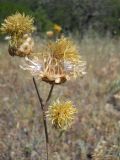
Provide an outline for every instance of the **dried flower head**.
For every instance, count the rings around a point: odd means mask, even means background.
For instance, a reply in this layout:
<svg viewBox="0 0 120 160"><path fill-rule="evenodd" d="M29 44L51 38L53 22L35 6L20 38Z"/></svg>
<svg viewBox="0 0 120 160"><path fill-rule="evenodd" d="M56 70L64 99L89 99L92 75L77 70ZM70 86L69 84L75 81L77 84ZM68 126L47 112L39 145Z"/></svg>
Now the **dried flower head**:
<svg viewBox="0 0 120 160"><path fill-rule="evenodd" d="M27 63L24 64L20 66L23 70L29 70L35 77L36 75L38 79L42 79L41 80L51 84L59 84L63 83L67 80L67 76L64 72L64 70L61 64L59 64L56 60L51 58L51 57L48 56L47 59L43 56L45 55L41 55L41 58L32 59L32 60L27 57L25 59Z"/></svg>
<svg viewBox="0 0 120 160"><path fill-rule="evenodd" d="M9 43L9 48L8 50L10 55L13 56L18 56L22 57L31 54L33 51L34 42L30 34L35 30L35 27L33 25L34 20L30 16L26 16L25 14L16 13L16 14L9 16L4 20L4 24L3 22L2 25L0 29L1 32L8 35L9 37L9 39L7 39Z"/></svg>
<svg viewBox="0 0 120 160"><path fill-rule="evenodd" d="M2 25L0 29L1 32L7 34L11 36L16 35L18 37L27 33L32 33L35 29L35 27L33 25L34 21L32 17L28 16L27 16L23 13L24 14L18 13L15 14L10 16L9 16L4 20L4 24L3 22Z"/></svg>
<svg viewBox="0 0 120 160"><path fill-rule="evenodd" d="M49 106L47 113L47 115L52 122L52 124L56 129L60 129L65 130L72 125L74 119L77 112L77 110L73 105L71 101L64 102L60 102L58 99L58 101L53 103L53 105Z"/></svg>
<svg viewBox="0 0 120 160"><path fill-rule="evenodd" d="M21 38L19 38L19 40L14 39L13 41L14 36L13 38L12 36L9 42L9 47L8 51L11 56L17 56L24 57L30 55L33 51L34 45L34 41L30 35L26 34Z"/></svg>
<svg viewBox="0 0 120 160"><path fill-rule="evenodd" d="M42 79L44 81L53 84L51 83L59 84L63 83L67 80L71 79L72 77L75 78L78 76L83 76L85 73L85 71L86 63L80 59L82 58L76 53L78 52L73 52L72 47L71 45L71 51L70 48L67 48L67 44L63 45L59 45L61 46L59 48L58 41L62 41L63 40L59 40L56 42L52 42L52 45L48 45L42 52L43 53L36 56L39 56L32 59L33 60L26 58L27 62L24 66L21 66L22 69L26 70L30 70L32 74L36 75L37 77Z"/></svg>
<svg viewBox="0 0 120 160"><path fill-rule="evenodd" d="M63 59L67 61L75 62L75 61L77 62L79 60L80 56L79 54L76 46L73 42L73 41L68 38L67 38L63 36L59 39L55 41L57 42L52 42L48 44L48 52L50 52L51 56L52 54L54 58L61 60L63 60Z"/></svg>
<svg viewBox="0 0 120 160"><path fill-rule="evenodd" d="M56 24L55 24L53 28L56 33L60 33L62 31L62 27L60 25Z"/></svg>

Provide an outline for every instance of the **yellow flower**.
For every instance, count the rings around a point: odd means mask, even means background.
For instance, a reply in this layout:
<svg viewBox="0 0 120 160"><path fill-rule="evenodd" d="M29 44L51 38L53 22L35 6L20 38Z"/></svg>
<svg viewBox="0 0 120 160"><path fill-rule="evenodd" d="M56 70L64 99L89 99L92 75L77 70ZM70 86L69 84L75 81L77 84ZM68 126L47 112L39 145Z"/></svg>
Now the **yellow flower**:
<svg viewBox="0 0 120 160"><path fill-rule="evenodd" d="M57 33L60 33L62 29L62 27L60 25L56 24L55 24L53 29L55 29L53 30Z"/></svg>
<svg viewBox="0 0 120 160"><path fill-rule="evenodd" d="M60 102L58 99L58 101L53 103L53 105L49 106L48 110L47 115L52 122L52 124L56 129L60 129L65 130L71 126L73 122L73 121L75 118L75 116L77 112L77 110L73 105L71 101L64 102Z"/></svg>
<svg viewBox="0 0 120 160"><path fill-rule="evenodd" d="M0 29L1 32L7 34L11 36L15 35L18 36L18 37L23 35L27 33L32 33L35 29L35 27L33 25L34 21L32 17L28 16L27 16L23 13L24 14L18 13L15 14L10 16L9 16L4 20L4 24L3 22L2 25Z"/></svg>
<svg viewBox="0 0 120 160"><path fill-rule="evenodd" d="M50 45L47 46L43 49L42 54L39 54L35 57L32 60L27 58L27 63L24 65L20 67L25 70L30 70L31 73L44 81L49 83L52 84L60 84L65 82L66 81L72 79L70 78L75 78L78 76L82 76L86 73L85 71L86 63L83 61L81 59L77 52L73 52L72 46L69 46L67 49L67 44L59 45L58 43L60 42L52 42L52 43L51 47Z"/></svg>

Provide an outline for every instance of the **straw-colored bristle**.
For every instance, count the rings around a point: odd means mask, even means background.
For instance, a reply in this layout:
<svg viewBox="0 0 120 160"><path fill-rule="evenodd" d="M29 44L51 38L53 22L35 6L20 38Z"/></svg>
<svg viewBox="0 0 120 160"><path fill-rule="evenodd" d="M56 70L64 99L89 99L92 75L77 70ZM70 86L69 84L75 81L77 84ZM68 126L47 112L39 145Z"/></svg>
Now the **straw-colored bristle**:
<svg viewBox="0 0 120 160"><path fill-rule="evenodd" d="M23 13L24 14L19 13L15 13L17 14L14 14L10 16L9 16L4 20L4 24L3 22L2 25L0 29L1 32L9 35L13 35L20 36L26 33L30 33L34 31L35 29L34 25L33 27L34 19L32 17L28 16L27 16Z"/></svg>
<svg viewBox="0 0 120 160"><path fill-rule="evenodd" d="M65 130L70 127L73 122L74 119L77 112L77 110L73 105L71 101L64 102L60 102L59 100L56 102L52 104L54 105L51 105L48 109L47 115L51 121L53 126L57 129L60 129Z"/></svg>
<svg viewBox="0 0 120 160"><path fill-rule="evenodd" d="M48 45L48 49L50 50L51 55L57 59L61 60L65 59L63 60L67 60L70 61L75 62L79 60L80 56L77 50L75 45L74 44L70 39L63 37L61 37L61 38L56 41L57 42L52 42Z"/></svg>

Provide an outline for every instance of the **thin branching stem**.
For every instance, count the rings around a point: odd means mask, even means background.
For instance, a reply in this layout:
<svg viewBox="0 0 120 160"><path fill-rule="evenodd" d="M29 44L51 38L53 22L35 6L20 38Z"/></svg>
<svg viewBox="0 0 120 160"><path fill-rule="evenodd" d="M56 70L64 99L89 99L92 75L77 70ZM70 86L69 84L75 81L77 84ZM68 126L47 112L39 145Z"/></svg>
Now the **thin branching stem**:
<svg viewBox="0 0 120 160"><path fill-rule="evenodd" d="M48 160L49 160L49 139L48 134L47 123L45 113L45 108L47 104L51 97L54 86L54 84L52 84L47 98L45 103L44 105L43 100L41 96L40 95L37 85L35 78L33 76L33 82L37 93L40 104L42 110L43 118L44 129L45 131L46 145L47 159Z"/></svg>
<svg viewBox="0 0 120 160"><path fill-rule="evenodd" d="M43 109L43 105L44 107L43 101L38 90L37 84L35 78L33 76L33 82L38 96L41 107L42 111Z"/></svg>
<svg viewBox="0 0 120 160"><path fill-rule="evenodd" d="M49 102L49 101L51 97L54 86L54 82L51 86L48 96L46 100L46 103Z"/></svg>
<svg viewBox="0 0 120 160"><path fill-rule="evenodd" d="M41 107L43 116L44 130L45 130L46 144L46 148L47 156L47 160L48 160L49 157L48 148L49 141L48 136L47 124L45 114L43 101L38 90L37 84L35 79L33 76L33 81L38 97Z"/></svg>

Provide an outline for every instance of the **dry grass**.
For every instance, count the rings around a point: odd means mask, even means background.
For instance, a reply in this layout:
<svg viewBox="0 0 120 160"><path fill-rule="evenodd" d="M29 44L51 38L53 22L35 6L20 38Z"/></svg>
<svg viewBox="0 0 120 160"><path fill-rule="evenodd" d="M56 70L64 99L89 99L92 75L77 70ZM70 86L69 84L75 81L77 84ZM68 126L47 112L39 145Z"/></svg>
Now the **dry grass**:
<svg viewBox="0 0 120 160"><path fill-rule="evenodd" d="M92 39L86 36L80 43L77 39L78 47L79 45L81 53L88 64L87 69L87 75L82 80L78 79L76 81L68 82L60 86L56 86L53 95L53 100L60 96L63 99L70 99L74 101L79 111L79 113L74 124L71 129L70 129L60 137L58 133L52 129L49 123L50 152L50 160L120 160L120 112L115 109L113 105L107 103L108 97L107 88L111 82L113 80L118 78L120 73L120 65L119 61L120 55L120 40L114 40L107 38L103 38L103 39L96 37ZM41 111L33 84L32 83L32 79L29 74L23 71L19 68L19 64L21 64L21 59L15 57L15 58L10 57L7 52L7 48L5 44L0 44L0 115L0 160L45 160L45 156L44 133L42 123ZM45 97L48 92L49 85L38 81L40 91L43 95Z"/></svg>

